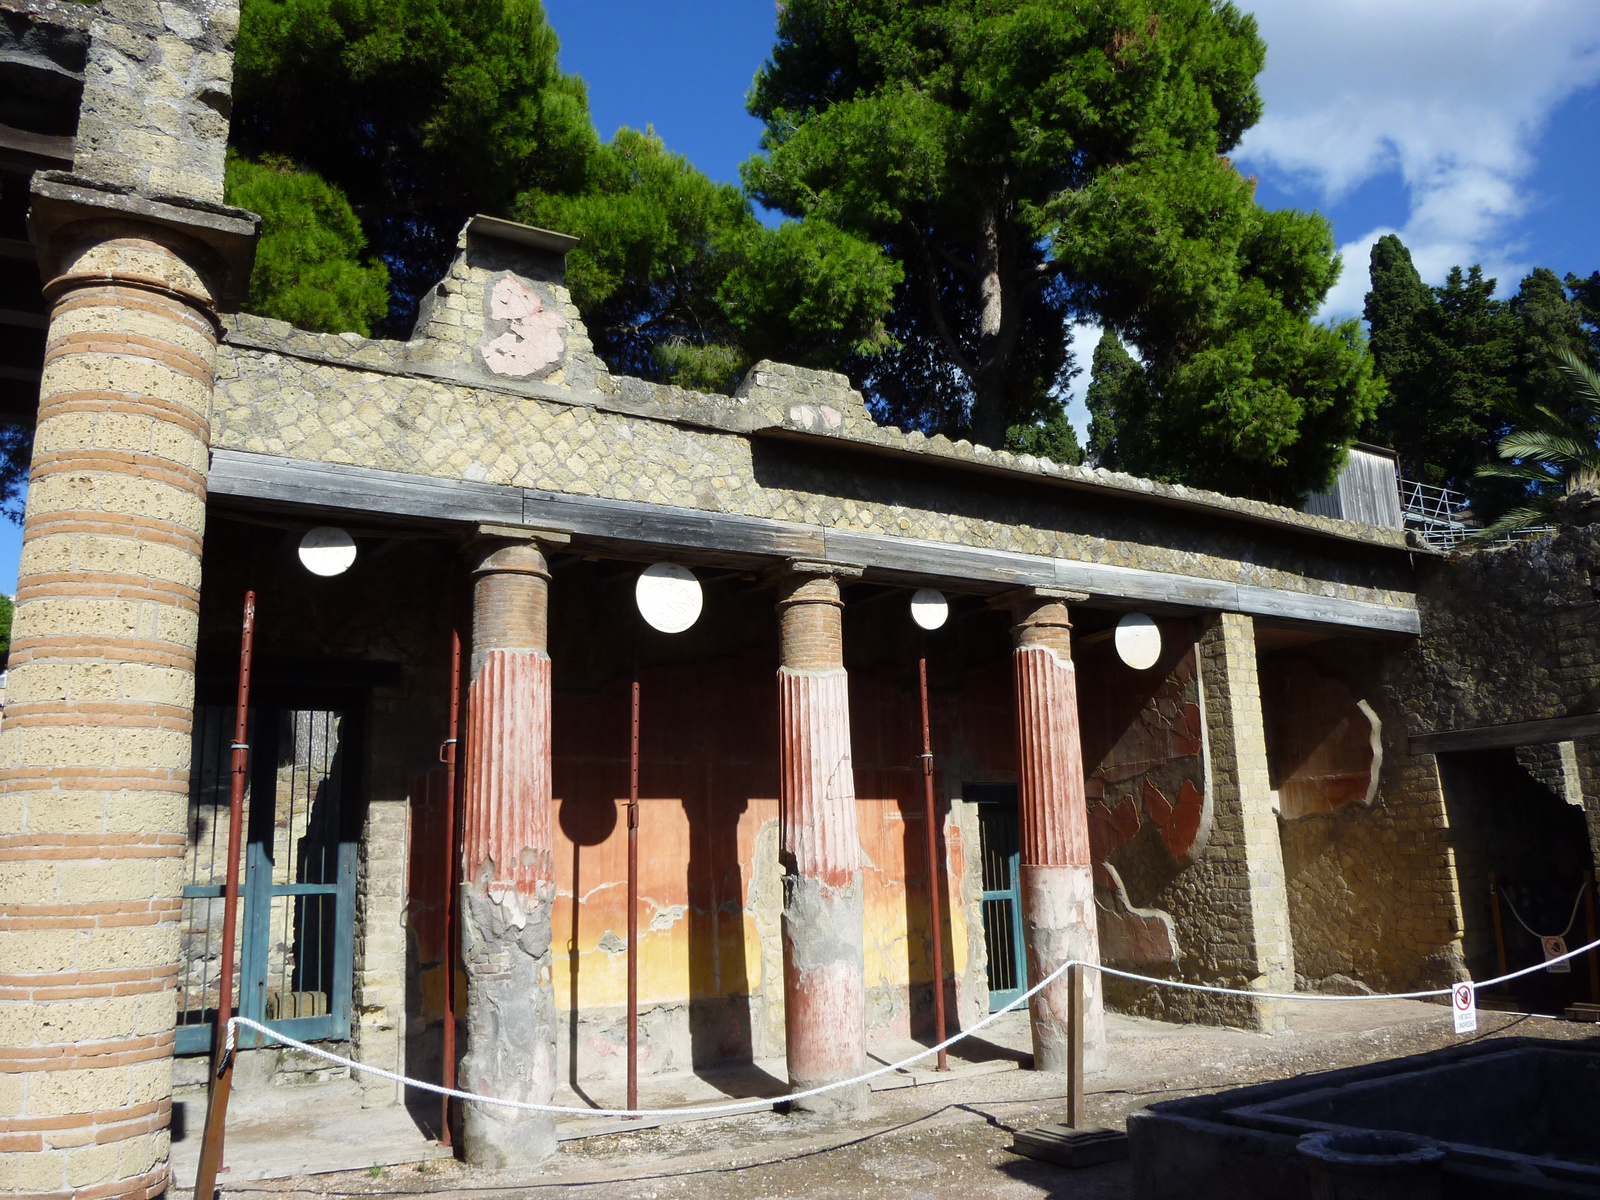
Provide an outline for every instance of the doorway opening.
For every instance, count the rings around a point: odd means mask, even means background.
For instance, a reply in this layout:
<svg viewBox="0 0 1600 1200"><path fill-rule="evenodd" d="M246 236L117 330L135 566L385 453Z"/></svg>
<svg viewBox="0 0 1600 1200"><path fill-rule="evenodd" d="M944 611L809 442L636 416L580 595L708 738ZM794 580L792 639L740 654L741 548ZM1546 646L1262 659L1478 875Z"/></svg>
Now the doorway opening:
<svg viewBox="0 0 1600 1200"><path fill-rule="evenodd" d="M990 1011L996 1011L1019 997L1028 987L1026 950L1023 934L1020 886L1020 840L1016 784L967 784L963 786L963 801L977 806L983 887L981 903L986 951Z"/></svg>
<svg viewBox="0 0 1600 1200"><path fill-rule="evenodd" d="M245 798L245 828L235 960L237 1012L297 1039L346 1041L350 1038L358 846L361 823L358 779L360 706L344 696L264 697L249 713L247 741L252 746ZM193 731L176 1042L177 1054L208 1054L221 1000L218 990L230 811L233 705L197 705ZM261 1036L242 1030L238 1044L245 1049L262 1044Z"/></svg>

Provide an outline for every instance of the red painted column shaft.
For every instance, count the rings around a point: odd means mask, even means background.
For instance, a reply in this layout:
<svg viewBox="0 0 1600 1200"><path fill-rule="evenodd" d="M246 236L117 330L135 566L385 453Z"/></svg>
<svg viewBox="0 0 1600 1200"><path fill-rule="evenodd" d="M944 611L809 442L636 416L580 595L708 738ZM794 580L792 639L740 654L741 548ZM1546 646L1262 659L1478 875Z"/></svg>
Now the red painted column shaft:
<svg viewBox="0 0 1600 1200"><path fill-rule="evenodd" d="M1098 964L1098 933L1090 857L1075 674L1071 653L1070 621L1063 598L1031 592L1017 601L1014 657L1019 745L1019 800L1022 902L1030 986L1073 958ZM1030 1010L1036 1070L1059 1072L1068 1070L1069 1024L1069 984L1065 975L1030 1001ZM1098 972L1083 972L1088 1000L1084 1019L1085 1064L1093 1070L1103 1064L1104 1030L1101 980Z"/></svg>
<svg viewBox="0 0 1600 1200"><path fill-rule="evenodd" d="M548 571L542 552L531 542L491 544L476 566L461 838L460 941L467 982L467 1051L460 1068L465 1089L500 1098L548 1104L555 1086L555 1015L550 952L550 912L554 889L551 742L551 664L547 653ZM556 1149L552 1118L477 1104L463 1105L463 1144L468 1163L492 1167L524 1165L545 1159Z"/></svg>
<svg viewBox="0 0 1600 1200"><path fill-rule="evenodd" d="M848 679L842 657L842 605L836 578L791 571L779 579L782 655L778 678L780 718L780 852L785 872L783 931L784 949L786 1056L792 1091L798 1091L861 1074L865 1068L865 1019L862 887L850 734ZM868 1086L858 1084L795 1103L796 1108L835 1115L856 1114L866 1106Z"/></svg>

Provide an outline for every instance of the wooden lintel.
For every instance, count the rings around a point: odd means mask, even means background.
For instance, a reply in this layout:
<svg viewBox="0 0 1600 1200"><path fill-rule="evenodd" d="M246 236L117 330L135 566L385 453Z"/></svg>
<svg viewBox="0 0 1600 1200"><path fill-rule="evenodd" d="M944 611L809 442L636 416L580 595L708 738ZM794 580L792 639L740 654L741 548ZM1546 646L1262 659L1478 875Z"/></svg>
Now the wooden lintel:
<svg viewBox="0 0 1600 1200"><path fill-rule="evenodd" d="M1600 735L1600 713L1443 731L1409 736L1407 745L1408 753L1414 755L1541 745Z"/></svg>
<svg viewBox="0 0 1600 1200"><path fill-rule="evenodd" d="M727 566L759 568L790 559L864 569L867 581L988 594L1019 588L1057 589L1093 595L1095 603L1115 607L1144 606L1163 612L1226 611L1333 626L1353 634L1416 635L1421 623L1415 607L1296 592L1170 573L762 518L308 461L229 450L215 450L209 482L213 494L302 510L405 516L436 523L493 524L570 532L575 548L638 554L642 548L671 553L693 552Z"/></svg>

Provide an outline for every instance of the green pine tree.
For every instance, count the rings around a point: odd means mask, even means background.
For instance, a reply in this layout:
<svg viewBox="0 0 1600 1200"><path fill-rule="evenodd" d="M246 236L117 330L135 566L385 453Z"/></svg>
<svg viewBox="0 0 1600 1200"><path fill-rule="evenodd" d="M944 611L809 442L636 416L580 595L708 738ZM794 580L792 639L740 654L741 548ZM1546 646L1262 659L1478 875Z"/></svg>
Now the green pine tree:
<svg viewBox="0 0 1600 1200"><path fill-rule="evenodd" d="M594 153L580 193L524 192L513 209L519 219L573 233L581 240L568 257L568 282L600 355L618 372L671 381L696 390L730 392L753 361L771 356L804 365L833 366L849 353L869 354L884 340L881 319L899 274L891 261L821 222L790 222L771 230L756 220L746 197L736 187L714 183L653 134L624 128Z"/></svg>
<svg viewBox="0 0 1600 1200"><path fill-rule="evenodd" d="M8 596L0 595L0 670L4 670L9 657L12 627L15 608L14 598Z"/></svg>
<svg viewBox="0 0 1600 1200"><path fill-rule="evenodd" d="M1115 470L1123 470L1121 450L1128 439L1136 437L1140 426L1140 416L1150 405L1143 369L1112 330L1105 329L1093 354L1091 381L1084 398L1091 417L1089 429L1089 454L1097 466ZM1141 452L1135 447L1128 456L1137 460Z"/></svg>
<svg viewBox="0 0 1600 1200"><path fill-rule="evenodd" d="M232 142L253 162L278 157L325 180L350 200L374 256L389 265L393 304L379 331L388 337L408 334L421 294L441 277L454 253L456 236L467 218L477 212L505 215L519 193L532 189L572 193L580 189L597 142L582 81L559 68L559 43L537 0L243 0L236 64Z"/></svg>
<svg viewBox="0 0 1600 1200"><path fill-rule="evenodd" d="M367 240L345 195L317 176L277 159L254 164L230 151L226 165L225 201L260 214L264 221L244 307L251 313L287 321L299 328L319 332L356 332L366 337L389 308L388 271L383 262L361 263Z"/></svg>
<svg viewBox="0 0 1600 1200"><path fill-rule="evenodd" d="M1072 364L1066 331L1073 318L1097 319L1137 347L1151 383L1138 453L1125 455L1128 469L1242 493L1288 499L1327 483L1378 394L1355 326L1325 328L1311 318L1340 271L1329 225L1318 215L1258 210L1251 185L1223 158L1261 114L1255 82L1265 51L1252 18L1210 0L856 0L792 0L780 9L778 43L751 90L749 109L766 123L762 154L745 164L745 184L762 203L877 245L905 269L886 328L895 344L875 363L859 366L881 413L904 424L964 432L989 445L1002 445L1010 428L1046 422Z"/></svg>

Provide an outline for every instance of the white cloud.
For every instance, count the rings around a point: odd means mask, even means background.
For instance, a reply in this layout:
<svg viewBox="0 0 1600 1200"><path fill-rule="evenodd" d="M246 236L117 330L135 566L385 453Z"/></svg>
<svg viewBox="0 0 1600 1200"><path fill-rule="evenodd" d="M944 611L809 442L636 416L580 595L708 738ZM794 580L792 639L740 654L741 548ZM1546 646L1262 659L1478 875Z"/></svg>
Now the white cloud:
<svg viewBox="0 0 1600 1200"><path fill-rule="evenodd" d="M1269 50L1261 81L1266 116L1249 132L1235 157L1242 167L1313 187L1323 204L1334 203L1368 179L1398 170L1408 190L1409 213L1401 233L1425 278L1438 280L1451 264L1480 261L1505 282L1527 269L1507 234L1534 200L1523 183L1534 163L1530 148L1555 106L1600 79L1600 4L1593 0L1256 0L1252 7ZM1375 229L1344 246L1346 273L1324 310L1338 315L1359 312L1367 284L1367 249L1386 229Z"/></svg>

